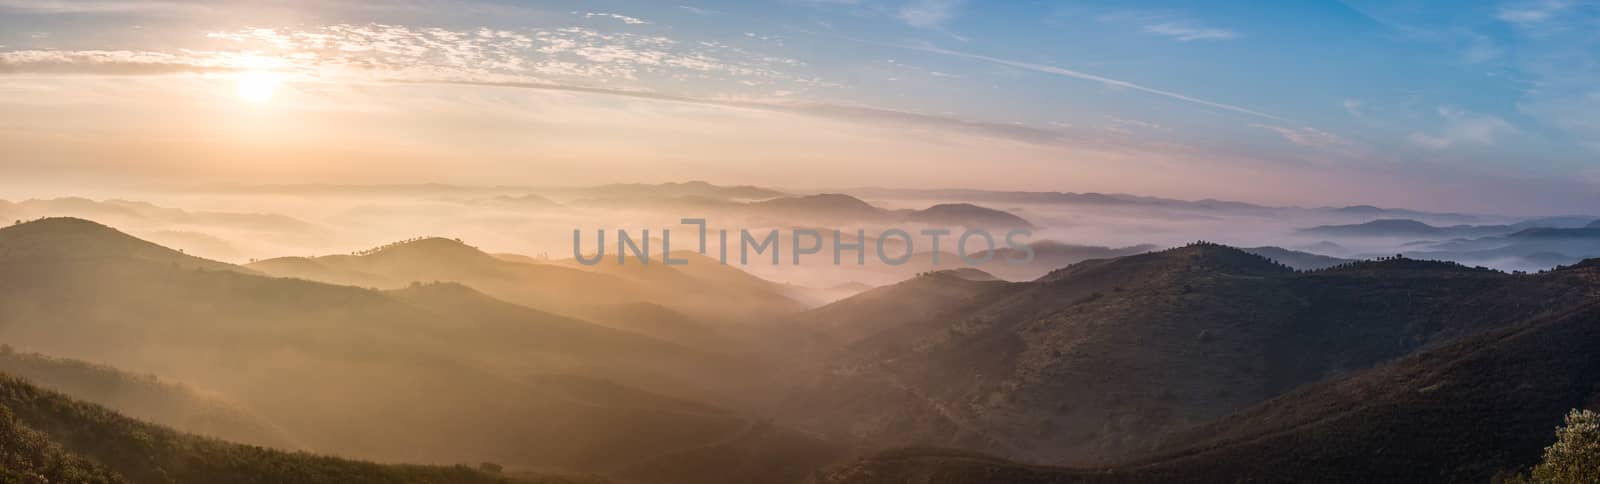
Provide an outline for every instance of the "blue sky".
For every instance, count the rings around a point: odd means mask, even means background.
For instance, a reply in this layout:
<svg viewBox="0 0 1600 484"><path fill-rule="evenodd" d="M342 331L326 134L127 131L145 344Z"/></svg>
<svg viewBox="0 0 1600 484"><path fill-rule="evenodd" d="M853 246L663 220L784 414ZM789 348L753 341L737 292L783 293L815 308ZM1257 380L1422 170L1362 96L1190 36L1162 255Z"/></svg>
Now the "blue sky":
<svg viewBox="0 0 1600 484"><path fill-rule="evenodd" d="M196 89L245 71L281 71L286 88L275 119L391 108L430 113L428 120L394 128L484 150L483 179L518 179L516 155L538 149L575 163L614 169L607 176L821 186L898 185L1121 192L1311 205L1372 202L1441 208L1548 212L1585 210L1600 196L1600 5L1586 1L1108 2L869 0L510 2L311 2L274 4L123 0L0 0L0 94L33 99L9 109L63 121L7 121L8 140L42 146L91 124L123 137L139 132L99 120L70 121L37 96L80 83L103 97L104 108L134 118L143 108L114 100L176 77L165 89ZM63 164L84 172L196 174L153 161L97 166L86 150L41 147L6 170L42 177ZM216 176L348 176L322 168L303 170L215 169ZM420 155L390 171L394 177L451 178ZM552 163L537 169L579 182L599 181L600 173ZM279 135L301 153L328 151L308 134L287 129ZM483 106L571 115L572 123L495 114ZM216 101L168 91L185 107ZM536 99L502 99L508 90L543 91ZM383 143L383 132L355 130L349 136ZM527 142L539 126L563 135ZM138 77L137 86L105 83L118 76ZM717 113L682 106L766 113ZM198 110L173 126L192 126ZM925 161L891 160L899 152Z"/></svg>

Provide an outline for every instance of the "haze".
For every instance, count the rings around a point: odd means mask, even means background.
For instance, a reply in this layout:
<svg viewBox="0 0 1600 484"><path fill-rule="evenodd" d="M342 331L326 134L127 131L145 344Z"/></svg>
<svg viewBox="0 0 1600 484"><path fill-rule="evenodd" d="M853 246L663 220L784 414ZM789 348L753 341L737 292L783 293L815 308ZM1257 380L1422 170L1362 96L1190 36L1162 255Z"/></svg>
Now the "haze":
<svg viewBox="0 0 1600 484"><path fill-rule="evenodd" d="M699 179L810 190L862 186L1130 193L1188 199L1214 198L1300 206L1365 204L1526 215L1581 212L1597 202L1592 88L1595 7L1584 2L1427 3L1356 2L1260 6L1173 2L988 5L960 1L714 2L693 5L650 2L472 2L446 4L343 2L241 3L72 0L0 3L0 140L7 148L0 175L29 184L124 185L134 182L568 184Z"/></svg>

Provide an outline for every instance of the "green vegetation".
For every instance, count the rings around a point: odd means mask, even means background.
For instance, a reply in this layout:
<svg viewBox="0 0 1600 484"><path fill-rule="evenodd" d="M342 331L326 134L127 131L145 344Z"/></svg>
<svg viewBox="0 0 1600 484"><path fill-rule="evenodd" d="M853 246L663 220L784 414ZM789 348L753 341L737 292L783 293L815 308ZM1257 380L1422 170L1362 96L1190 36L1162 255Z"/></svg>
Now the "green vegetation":
<svg viewBox="0 0 1600 484"><path fill-rule="evenodd" d="M1556 430L1557 441L1545 449L1543 460L1532 469L1531 475L1523 475L1507 480L1505 484L1590 484L1600 482L1600 414L1587 410L1573 410L1566 418L1565 425Z"/></svg>

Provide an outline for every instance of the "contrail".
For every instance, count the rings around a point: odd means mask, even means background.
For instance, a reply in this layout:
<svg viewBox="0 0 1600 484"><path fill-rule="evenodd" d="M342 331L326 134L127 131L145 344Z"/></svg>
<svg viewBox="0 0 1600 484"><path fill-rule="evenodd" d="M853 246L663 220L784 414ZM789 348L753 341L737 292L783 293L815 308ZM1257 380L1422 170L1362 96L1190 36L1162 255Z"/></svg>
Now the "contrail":
<svg viewBox="0 0 1600 484"><path fill-rule="evenodd" d="M887 44L882 44L895 47L962 58L982 61L1045 73L1093 81L1109 85L1136 90L1206 106L1279 121L1290 121L1280 117L1241 107L1192 97L1179 93L1148 87L1134 83L1063 68L1047 65L1017 61L926 46L922 47Z"/></svg>

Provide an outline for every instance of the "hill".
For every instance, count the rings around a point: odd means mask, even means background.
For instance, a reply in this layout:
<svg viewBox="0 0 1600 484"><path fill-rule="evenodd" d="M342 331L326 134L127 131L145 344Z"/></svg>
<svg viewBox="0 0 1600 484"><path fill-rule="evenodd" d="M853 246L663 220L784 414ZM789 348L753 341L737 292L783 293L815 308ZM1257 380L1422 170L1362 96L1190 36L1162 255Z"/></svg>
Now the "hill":
<svg viewBox="0 0 1600 484"><path fill-rule="evenodd" d="M583 314L594 306L645 303L666 307L694 318L716 323L741 322L789 314L804 309L803 305L785 296L780 286L691 252L675 252L673 257L691 257L697 262L684 266L662 265L659 253L652 254L654 264L618 264L613 258L589 267L571 260L547 262L491 255L458 240L430 237L404 241L348 255L272 259L253 263L249 267L271 275L366 287L401 288L416 282L458 282L503 300L565 314Z"/></svg>
<svg viewBox="0 0 1600 484"><path fill-rule="evenodd" d="M271 422L216 395L189 386L163 381L152 375L136 375L107 366L31 353L16 352L8 346L0 346L0 372L24 379L35 385L63 393L75 399L107 407L122 414L192 433L248 444L288 449L298 448L293 439Z"/></svg>
<svg viewBox="0 0 1600 484"><path fill-rule="evenodd" d="M1168 440L1155 457L1107 467L1072 469L1027 465L975 454L933 449L907 449L875 456L832 471L818 482L833 484L865 484L911 482L972 483L1293 482L1489 482L1497 475L1531 465L1553 440L1550 430L1560 424L1568 409L1600 402L1600 359L1593 358L1592 347L1600 338L1600 307L1592 304L1542 316L1444 344L1375 368L1297 390Z"/></svg>
<svg viewBox="0 0 1600 484"><path fill-rule="evenodd" d="M515 481L462 466L440 467L406 465L384 465L228 443L185 434L118 415L101 407L76 401L59 394L40 389L12 377L0 376L0 448L6 449L0 475L23 482L123 482L144 483L187 482L400 483L504 483L517 482L559 484L600 483L592 479L542 478Z"/></svg>
<svg viewBox="0 0 1600 484"><path fill-rule="evenodd" d="M1157 246L1145 244L1123 247L1114 247L1093 246L1064 243L1052 240L1041 240L1026 245L1033 250L1033 260L1030 264L1016 265L1010 264L1005 261L1026 257L1024 252L1008 247L997 248L992 262L981 266L982 269L1004 279L1016 281L1028 281L1036 279L1054 270L1088 260L1097 259L1107 259L1135 255L1156 250Z"/></svg>
<svg viewBox="0 0 1600 484"><path fill-rule="evenodd" d="M948 227L963 227L1004 231L1018 229L1034 229L1034 225L1023 218L1004 211L987 208L967 203L951 203L934 205L926 209L909 212L906 217L909 222Z"/></svg>
<svg viewBox="0 0 1600 484"><path fill-rule="evenodd" d="M254 272L234 265L193 257L134 237L98 223L76 218L46 218L8 227L0 231L0 258L18 258L92 261L106 259L132 259L163 264L182 269L219 270L242 272Z"/></svg>
<svg viewBox="0 0 1600 484"><path fill-rule="evenodd" d="M1301 273L1257 255L1215 244L1198 244L1166 251L1075 264L1029 283L1019 283L981 294L955 280L936 286L950 292L879 289L810 312L798 319L844 337L826 366L794 400L794 417L839 439L852 439L867 446L936 444L1053 463L1089 466L1152 450L1166 438L1310 383L1360 370L1456 338L1595 299L1596 282L1566 273L1523 277L1448 263L1392 259ZM924 307L932 311L899 317L906 307ZM873 304L887 295L896 295L889 304Z"/></svg>
<svg viewBox="0 0 1600 484"><path fill-rule="evenodd" d="M388 292L205 268L151 244L124 242L139 250L102 250L103 257L42 257L33 252L0 253L0 338L22 347L71 358L91 358L114 366L153 372L214 391L248 407L279 426L307 449L361 458L416 462L496 462L515 467L600 471L614 465L723 441L748 427L748 420L736 413L687 410L678 401L751 393L739 372L756 367L639 334L615 330L502 302L460 285L428 285ZM37 247L100 247L74 237L104 235L110 230L60 231L25 224L0 230L0 241L28 240ZM625 399L574 399L572 386L603 379L630 390ZM461 249L437 244L417 247L434 254L462 255Z"/></svg>
<svg viewBox="0 0 1600 484"><path fill-rule="evenodd" d="M1354 260L1327 256L1314 253L1268 246L1241 249L1247 252L1271 259L1297 270L1309 270L1322 269L1352 262Z"/></svg>

